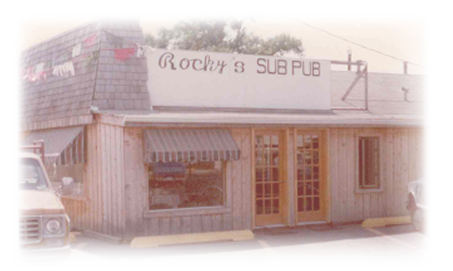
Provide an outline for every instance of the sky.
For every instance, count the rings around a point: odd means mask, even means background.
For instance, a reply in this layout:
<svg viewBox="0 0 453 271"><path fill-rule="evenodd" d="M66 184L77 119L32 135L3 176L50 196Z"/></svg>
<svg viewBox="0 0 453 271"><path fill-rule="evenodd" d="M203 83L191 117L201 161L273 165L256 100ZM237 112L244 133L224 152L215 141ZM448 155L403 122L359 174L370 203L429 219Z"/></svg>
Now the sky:
<svg viewBox="0 0 453 271"><path fill-rule="evenodd" d="M246 29L264 38L268 38L282 33L286 33L302 40L306 58L336 60L347 60L348 49L352 52L352 60L364 60L368 62L370 72L393 73L403 73L402 61L393 59L350 43L319 30L314 29L306 25L307 24L375 50L416 64L424 67L424 55L423 45L424 41L422 24L416 22L354 21L337 22L325 20L311 20L303 21L299 19L272 19L256 16L238 17L238 19L244 20ZM62 22L30 21L24 22L22 29L22 50L47 39L88 22L87 20L75 20ZM156 34L162 27L171 28L181 20L175 19L164 19L152 20L138 17L144 33ZM408 71L412 74L424 74L424 68L409 65ZM344 67L332 67L336 69Z"/></svg>

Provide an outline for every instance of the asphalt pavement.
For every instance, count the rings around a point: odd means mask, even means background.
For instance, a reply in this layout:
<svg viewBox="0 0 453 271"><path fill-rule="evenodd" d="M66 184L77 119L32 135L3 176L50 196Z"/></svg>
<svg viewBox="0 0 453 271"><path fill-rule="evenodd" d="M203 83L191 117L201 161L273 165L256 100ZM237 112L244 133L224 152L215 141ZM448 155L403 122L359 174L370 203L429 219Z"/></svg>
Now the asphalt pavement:
<svg viewBox="0 0 453 271"><path fill-rule="evenodd" d="M143 249L131 249L128 244L116 245L81 235L77 236L77 242L72 244L72 254L63 266L194 266L361 266L426 266L428 236L421 233L413 231L410 225L395 226L382 228L365 229L358 224L351 225L319 225L291 228L276 228L255 230L255 239L248 241L182 245Z"/></svg>

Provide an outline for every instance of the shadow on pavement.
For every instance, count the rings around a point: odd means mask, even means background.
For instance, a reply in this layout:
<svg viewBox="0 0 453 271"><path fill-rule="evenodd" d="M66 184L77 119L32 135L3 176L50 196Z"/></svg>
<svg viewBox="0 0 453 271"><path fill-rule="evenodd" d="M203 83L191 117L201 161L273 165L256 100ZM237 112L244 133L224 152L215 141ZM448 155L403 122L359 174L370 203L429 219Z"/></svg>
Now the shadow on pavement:
<svg viewBox="0 0 453 271"><path fill-rule="evenodd" d="M329 225L320 225L286 228L268 228L255 230L255 240L236 242L221 242L157 247L159 248L135 249L131 249L128 244L116 245L85 236L77 236L77 243L72 244L72 248L76 250L77 245L83 243L88 243L83 248L83 252L93 254L108 259L138 259L184 255L193 255L228 252L235 252L248 250L263 249L257 240L264 240L271 247L289 246L348 240L377 237L378 235L366 229L362 228L360 224L346 225ZM414 233L410 225L376 228L386 235L395 235L409 233Z"/></svg>

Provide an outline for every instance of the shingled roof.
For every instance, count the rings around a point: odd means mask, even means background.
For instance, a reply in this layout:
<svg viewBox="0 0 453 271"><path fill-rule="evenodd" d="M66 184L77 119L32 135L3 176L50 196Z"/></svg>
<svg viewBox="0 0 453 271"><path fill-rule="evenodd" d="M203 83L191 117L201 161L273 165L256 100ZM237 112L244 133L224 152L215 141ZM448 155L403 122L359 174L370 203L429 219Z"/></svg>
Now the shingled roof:
<svg viewBox="0 0 453 271"><path fill-rule="evenodd" d="M124 51L126 54L114 56L120 48L136 48L136 44L144 44L144 36L138 21L96 21L61 34L51 39L38 44L23 52L22 59L23 74L21 99L22 103L21 116L23 131L87 124L92 123L92 105L100 110L120 110L126 112L148 111L151 109L149 93L146 84L148 75L146 59ZM55 68L68 63L62 72L54 76ZM73 74L70 70L73 65Z"/></svg>
<svg viewBox="0 0 453 271"><path fill-rule="evenodd" d="M419 75L392 74L388 73L376 73L368 72L368 114L377 115L403 115L422 116L423 80L423 76ZM360 78L345 100L341 100L356 78L356 72L338 71L332 71L331 84L331 104L332 108L363 108L365 105L365 78ZM407 95L405 100L405 91L407 91ZM346 114L348 110L342 110ZM350 110L352 112L358 112L355 110Z"/></svg>

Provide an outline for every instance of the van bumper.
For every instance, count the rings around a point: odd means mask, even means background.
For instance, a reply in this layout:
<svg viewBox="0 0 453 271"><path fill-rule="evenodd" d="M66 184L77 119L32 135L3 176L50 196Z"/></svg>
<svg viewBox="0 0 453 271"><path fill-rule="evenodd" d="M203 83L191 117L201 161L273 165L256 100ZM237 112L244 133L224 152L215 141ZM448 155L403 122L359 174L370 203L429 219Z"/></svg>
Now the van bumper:
<svg viewBox="0 0 453 271"><path fill-rule="evenodd" d="M62 265L68 258L71 253L71 246L67 244L67 246L55 248L31 249L30 250L24 249L20 249L20 264L23 266L32 266L55 265Z"/></svg>

